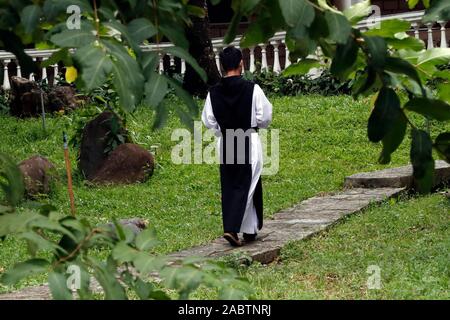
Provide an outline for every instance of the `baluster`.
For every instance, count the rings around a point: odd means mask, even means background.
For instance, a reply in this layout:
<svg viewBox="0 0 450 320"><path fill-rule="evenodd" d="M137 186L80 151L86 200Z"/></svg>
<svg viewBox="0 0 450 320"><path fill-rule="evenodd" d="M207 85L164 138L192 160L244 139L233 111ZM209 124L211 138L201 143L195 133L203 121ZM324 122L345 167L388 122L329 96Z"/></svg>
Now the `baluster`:
<svg viewBox="0 0 450 320"><path fill-rule="evenodd" d="M53 70L53 82L52 86L53 85L57 84L58 74L59 73L58 64L54 64L53 66L52 64Z"/></svg>
<svg viewBox="0 0 450 320"><path fill-rule="evenodd" d="M10 90L11 88L9 79L8 64L12 61L10 60L4 60L3 63L4 67L3 80L3 90Z"/></svg>
<svg viewBox="0 0 450 320"><path fill-rule="evenodd" d="M260 44L261 48L261 54L262 58L261 65L261 70L262 72L267 71L268 64L267 63L266 45L264 44Z"/></svg>
<svg viewBox="0 0 450 320"><path fill-rule="evenodd" d="M34 73L30 73L29 76L29 80L31 81L35 81ZM36 58L33 58L33 61L36 61Z"/></svg>
<svg viewBox="0 0 450 320"><path fill-rule="evenodd" d="M446 21L441 21L437 22L439 23L441 27L440 32L441 30L441 42L440 46L441 48L445 48L449 47L447 45L446 33L446 29L445 27L447 23Z"/></svg>
<svg viewBox="0 0 450 320"><path fill-rule="evenodd" d="M48 82L47 75L46 67L43 67L42 70L42 81L46 80L46 82ZM42 58L42 62L43 62L49 58Z"/></svg>
<svg viewBox="0 0 450 320"><path fill-rule="evenodd" d="M427 25L426 23L428 36L427 49L430 49L434 47L433 40L433 35L432 31L433 23L428 23Z"/></svg>
<svg viewBox="0 0 450 320"><path fill-rule="evenodd" d="M256 69L255 62L255 56L254 51L255 47L251 47L249 50L250 56L249 67L249 71L252 73L254 73Z"/></svg>
<svg viewBox="0 0 450 320"><path fill-rule="evenodd" d="M272 41L271 44L273 45L274 49L274 57L273 72L278 74L279 73L281 72L280 60L279 57L279 41Z"/></svg>
<svg viewBox="0 0 450 320"><path fill-rule="evenodd" d="M220 60L219 53L218 53L220 49L221 48L213 48L213 50L215 54L216 65L219 72L220 75L221 73Z"/></svg>
<svg viewBox="0 0 450 320"><path fill-rule="evenodd" d="M169 59L170 63L170 65L169 63L170 67L171 67L175 65L175 60L173 55L169 55L170 61Z"/></svg>
<svg viewBox="0 0 450 320"><path fill-rule="evenodd" d="M158 53L159 59L159 72L161 75L164 71L164 67L163 60L164 56L160 53Z"/></svg>
<svg viewBox="0 0 450 320"><path fill-rule="evenodd" d="M290 64L291 66L291 63L289 57L289 50L287 44L286 45L285 40L282 40L282 42L285 46L285 64L284 68L286 69Z"/></svg>
<svg viewBox="0 0 450 320"><path fill-rule="evenodd" d="M184 59L181 59L181 74L184 75L186 70L186 63Z"/></svg>
<svg viewBox="0 0 450 320"><path fill-rule="evenodd" d="M414 30L414 35L416 39L420 39L419 28L419 24L416 22L414 22L411 24Z"/></svg>
<svg viewBox="0 0 450 320"><path fill-rule="evenodd" d="M18 60L16 60L16 71L17 77L22 77L21 70L21 68Z"/></svg>

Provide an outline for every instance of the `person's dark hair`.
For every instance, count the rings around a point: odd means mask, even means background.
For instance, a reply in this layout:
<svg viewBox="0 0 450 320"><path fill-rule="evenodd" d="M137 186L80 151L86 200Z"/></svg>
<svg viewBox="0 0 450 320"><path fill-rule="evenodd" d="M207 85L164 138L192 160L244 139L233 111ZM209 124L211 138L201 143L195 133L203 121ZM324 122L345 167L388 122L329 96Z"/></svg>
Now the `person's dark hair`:
<svg viewBox="0 0 450 320"><path fill-rule="evenodd" d="M221 65L225 72L226 71L233 70L238 68L240 63L242 59L242 52L237 48L233 46L230 46L225 48L220 52L219 56Z"/></svg>

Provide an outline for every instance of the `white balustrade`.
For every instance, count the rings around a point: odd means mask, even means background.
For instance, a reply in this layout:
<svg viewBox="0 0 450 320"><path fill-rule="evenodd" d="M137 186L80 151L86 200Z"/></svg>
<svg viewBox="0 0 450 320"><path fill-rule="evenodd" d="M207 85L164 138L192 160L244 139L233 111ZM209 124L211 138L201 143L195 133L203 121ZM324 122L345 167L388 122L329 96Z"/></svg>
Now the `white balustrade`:
<svg viewBox="0 0 450 320"><path fill-rule="evenodd" d="M54 86L57 82L57 78L59 73L58 74L59 69L58 64L54 64L53 66L52 64L53 70L53 84Z"/></svg>
<svg viewBox="0 0 450 320"><path fill-rule="evenodd" d="M259 45L261 48L261 71L267 71L268 66L267 59L266 45L265 44L261 44Z"/></svg>
<svg viewBox="0 0 450 320"><path fill-rule="evenodd" d="M266 43L249 48L249 62L245 67L252 73L256 71L256 51L261 50L261 71L267 71L270 67L275 73L279 73L290 65L289 52L285 40L285 32L278 32ZM411 23L411 34L418 39L426 39L427 49L434 47L433 31L440 31L440 48L448 48L448 42L446 34L447 28L446 29L447 22L441 21L424 25L421 21L425 11L415 11L397 14L382 16L375 21L375 23L385 20L392 19L399 19L407 21ZM8 69L8 64L12 61L16 61L17 76L22 77L21 67L16 57L12 53L0 50L0 64L3 65L3 89L10 90L10 73ZM161 73L165 72L164 61L165 54L163 50L173 46L171 43L161 43L141 46L143 52L147 52L152 51L157 53L159 57L158 71ZM46 60L57 50L44 50L28 49L24 51L34 60ZM225 45L222 39L211 39L217 67L220 73L220 64L219 53ZM272 52L267 52L267 45L273 45L273 63L269 66L268 61L268 57ZM369 18L358 23L357 28L361 30L367 29ZM53 64L53 78L57 79L60 71L57 64ZM186 63L184 59L180 60L180 70L183 75L186 70ZM237 36L235 40L230 44L239 48L241 36ZM169 66L175 66L175 57L169 54ZM45 67L42 70L42 79L47 79L47 71ZM281 65L280 58L284 55L285 64ZM34 79L35 74L30 74L30 79ZM370 18L370 24L373 25L373 18Z"/></svg>
<svg viewBox="0 0 450 320"><path fill-rule="evenodd" d="M186 68L186 63L184 59L181 59L181 74L185 74Z"/></svg>
<svg viewBox="0 0 450 320"><path fill-rule="evenodd" d="M219 52L219 48L217 47L213 47L213 51L215 55L215 59L217 70L218 68L219 73L221 73L220 61Z"/></svg>
<svg viewBox="0 0 450 320"><path fill-rule="evenodd" d="M427 44L427 49L430 49L434 47L433 40L433 31L432 26L433 28L433 23L428 23L426 24L427 28L428 39Z"/></svg>
<svg viewBox="0 0 450 320"><path fill-rule="evenodd" d="M46 67L43 67L42 70L42 81L46 80L44 81L48 82L47 76L47 72ZM42 58L42 62L43 62L48 59L46 58Z"/></svg>
<svg viewBox="0 0 450 320"><path fill-rule="evenodd" d="M417 22L413 22L411 25L414 30L414 36L417 40L418 39L420 38L419 29L419 24Z"/></svg>
<svg viewBox="0 0 450 320"><path fill-rule="evenodd" d="M438 21L441 27L440 29L441 33L441 40L440 47L443 48L447 48L446 27L445 29L447 22L445 21L446 22L440 21Z"/></svg>
<svg viewBox="0 0 450 320"><path fill-rule="evenodd" d="M161 75L164 71L164 65L163 61L164 55L163 57L162 53L158 53L159 59L159 72Z"/></svg>
<svg viewBox="0 0 450 320"><path fill-rule="evenodd" d="M15 61L16 65L16 73L17 77L22 77L21 68L18 60Z"/></svg>
<svg viewBox="0 0 450 320"><path fill-rule="evenodd" d="M274 49L274 59L273 68L273 72L278 74L279 73L281 72L281 68L279 54L279 41L271 41L270 44L273 45Z"/></svg>
<svg viewBox="0 0 450 320"><path fill-rule="evenodd" d="M3 75L3 88L4 90L8 90L12 87L10 87L9 75L8 68L8 64L12 61L8 59L3 61L4 70Z"/></svg>
<svg viewBox="0 0 450 320"><path fill-rule="evenodd" d="M249 50L249 71L252 73L256 71L255 58L255 54L254 49L256 48L252 47Z"/></svg>

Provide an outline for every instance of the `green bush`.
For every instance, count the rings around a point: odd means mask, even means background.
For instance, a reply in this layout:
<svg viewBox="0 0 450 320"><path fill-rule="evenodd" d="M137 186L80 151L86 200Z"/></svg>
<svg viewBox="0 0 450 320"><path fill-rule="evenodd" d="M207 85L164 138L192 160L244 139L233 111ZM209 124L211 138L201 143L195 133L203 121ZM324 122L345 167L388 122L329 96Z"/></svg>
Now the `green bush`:
<svg viewBox="0 0 450 320"><path fill-rule="evenodd" d="M306 75L299 75L286 77L275 73L271 71L254 73L246 72L245 76L246 78L255 82L268 94L283 96L292 96L310 94L317 94L325 96L330 96L342 94L350 94L351 90L351 85L350 81L342 82L331 74L328 69L325 69L320 76L316 78Z"/></svg>

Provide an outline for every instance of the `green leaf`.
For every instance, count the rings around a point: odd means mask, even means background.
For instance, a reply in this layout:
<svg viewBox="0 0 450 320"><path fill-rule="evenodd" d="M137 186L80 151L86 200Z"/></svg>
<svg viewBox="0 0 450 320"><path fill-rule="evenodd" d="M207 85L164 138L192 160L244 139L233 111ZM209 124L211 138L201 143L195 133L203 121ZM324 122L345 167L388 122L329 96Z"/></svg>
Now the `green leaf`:
<svg viewBox="0 0 450 320"><path fill-rule="evenodd" d="M308 1L304 0L279 0L281 10L286 22L289 26L294 27L297 23L301 23L306 26L309 27L314 20L315 12L313 7Z"/></svg>
<svg viewBox="0 0 450 320"><path fill-rule="evenodd" d="M152 126L152 130L154 130L159 129L163 127L167 121L168 116L169 114L169 110L168 105L167 105L163 102L159 103L156 107L156 112L154 121Z"/></svg>
<svg viewBox="0 0 450 320"><path fill-rule="evenodd" d="M121 34L126 40L135 54L139 56L142 52L140 46L142 42L143 41L136 41L135 39L130 32L128 26L126 26L119 22L113 19L112 21L104 23L103 25L121 33Z"/></svg>
<svg viewBox="0 0 450 320"><path fill-rule="evenodd" d="M411 27L411 23L407 21L398 19L392 19L388 20L384 20L379 23L367 31L363 33L366 36L376 36L389 38L389 37L393 38L397 33L409 31Z"/></svg>
<svg viewBox="0 0 450 320"><path fill-rule="evenodd" d="M59 47L78 48L84 47L90 45L94 46L94 43L96 39L92 25L86 23L82 23L81 26L82 26L80 30L63 30L62 32L55 34L50 37L50 41Z"/></svg>
<svg viewBox="0 0 450 320"><path fill-rule="evenodd" d="M102 42L108 50L111 55L112 63L112 69L115 76L113 79L113 84L119 96L119 104L124 110L129 112L133 111L136 105L140 102L143 95L144 77L138 63L129 53L125 48L114 40Z"/></svg>
<svg viewBox="0 0 450 320"><path fill-rule="evenodd" d="M50 265L48 261L43 259L31 259L24 262L19 263L15 264L13 268L4 273L1 278L1 283L8 286L14 285L21 280L32 275L45 272Z"/></svg>
<svg viewBox="0 0 450 320"><path fill-rule="evenodd" d="M364 94L370 94L374 92L369 90L377 83L377 74L373 67L369 66L364 69L364 70L356 79L352 87L352 96L356 99L359 95Z"/></svg>
<svg viewBox="0 0 450 320"><path fill-rule="evenodd" d="M348 42L348 39L351 33L352 28L346 17L341 14L335 13L331 11L325 11L325 19L328 25L328 28L330 33L328 38L333 41L339 44L344 44Z"/></svg>
<svg viewBox="0 0 450 320"><path fill-rule="evenodd" d="M187 299L190 292L196 289L201 283L203 276L203 272L196 268L189 266L179 268L175 267L166 268L161 271L160 275L163 280L165 285L169 288L177 290L180 294L180 299Z"/></svg>
<svg viewBox="0 0 450 320"><path fill-rule="evenodd" d="M169 47L164 49L165 52L168 53L185 60L197 73L204 82L208 81L207 80L207 77L206 72L202 69L198 63L189 53L189 52L179 47Z"/></svg>
<svg viewBox="0 0 450 320"><path fill-rule="evenodd" d="M412 64L405 60L397 57L386 57L385 62L385 70L396 73L405 75L412 79L414 81L421 86L422 86L421 81L416 69Z"/></svg>
<svg viewBox="0 0 450 320"><path fill-rule="evenodd" d="M251 46L266 42L266 40L273 36L276 30L273 27L271 21L271 16L265 13L261 13L257 18L257 19L250 24L245 33L241 39L240 44L242 48L250 47Z"/></svg>
<svg viewBox="0 0 450 320"><path fill-rule="evenodd" d="M385 87L383 87L380 91L376 100L374 108L369 118L368 125L368 136L370 141L374 142L378 142L382 140L390 130L394 127L395 123L399 116L401 112L400 107L400 101L397 95L393 89Z"/></svg>
<svg viewBox="0 0 450 320"><path fill-rule="evenodd" d="M420 66L424 64L431 63L435 65L439 65L446 64L450 62L450 48L432 48L427 50L426 50L419 56L417 61L417 65Z"/></svg>
<svg viewBox="0 0 450 320"><path fill-rule="evenodd" d="M148 273L155 272L159 272L164 266L166 262L163 258L156 256L152 256L145 252L139 252L133 261L133 263L137 270L143 275L150 274Z"/></svg>
<svg viewBox="0 0 450 320"><path fill-rule="evenodd" d="M23 232L27 231L27 225L32 221L40 217L39 213L28 211L25 212L17 213L12 213L8 214L0 215L0 237L3 237L7 235L12 234Z"/></svg>
<svg viewBox="0 0 450 320"><path fill-rule="evenodd" d="M303 59L303 60L291 65L283 71L282 75L284 76L299 75L303 75L309 72L309 70L315 67L320 67L320 63L318 60L312 59Z"/></svg>
<svg viewBox="0 0 450 320"><path fill-rule="evenodd" d="M150 228L143 231L138 234L135 241L136 247L140 250L147 251L156 246L159 242L156 236L156 231L152 228Z"/></svg>
<svg viewBox="0 0 450 320"><path fill-rule="evenodd" d="M182 87L177 81L167 76L165 76L170 85L175 91L175 93L178 97L182 99L188 108L189 112L192 116L197 116L199 111L198 105L197 104L191 95L185 90Z"/></svg>
<svg viewBox="0 0 450 320"><path fill-rule="evenodd" d="M136 250L131 247L124 241L120 241L114 248L112 251L112 257L120 263L129 262L133 261L136 257L138 253Z"/></svg>
<svg viewBox="0 0 450 320"><path fill-rule="evenodd" d="M165 77L161 75L155 71L153 71L150 76L149 80L145 84L145 97L146 101L151 107L156 108L161 102L164 98L168 92L168 83Z"/></svg>
<svg viewBox="0 0 450 320"><path fill-rule="evenodd" d="M383 138L382 141L383 148L381 153L379 159L380 164L386 164L390 163L391 159L391 154L396 151L403 141L406 133L407 125L407 121L405 117L402 113L398 113L397 119L395 119L392 128L386 134Z"/></svg>
<svg viewBox="0 0 450 320"><path fill-rule="evenodd" d="M237 27L238 29L239 23L240 23L243 16L242 13L238 12L235 12L229 25L226 33L223 40L224 43L227 44L231 43L236 37Z"/></svg>
<svg viewBox="0 0 450 320"><path fill-rule="evenodd" d="M138 43L140 43L147 39L151 38L152 37L157 34L157 29L148 19L144 18L140 18L132 20L127 27L130 35L133 40Z"/></svg>
<svg viewBox="0 0 450 320"><path fill-rule="evenodd" d="M366 43L368 51L369 51L371 64L376 68L383 68L384 66L387 53L387 45L384 39L384 38L378 36L372 37L363 36Z"/></svg>
<svg viewBox="0 0 450 320"><path fill-rule="evenodd" d="M116 278L114 272L112 273L105 269L100 266L96 266L94 275L103 289L105 296L105 300L127 300L127 296L125 290Z"/></svg>
<svg viewBox="0 0 450 320"><path fill-rule="evenodd" d="M407 0L408 4L408 8L411 10L415 8L419 1L420 0Z"/></svg>
<svg viewBox="0 0 450 320"><path fill-rule="evenodd" d="M438 135L433 146L437 151L441 157L447 161L449 164L450 162L450 132L446 132Z"/></svg>
<svg viewBox="0 0 450 320"><path fill-rule="evenodd" d="M430 117L437 120L441 121L445 121L450 120L450 105L443 101L435 99L421 98L413 98L408 101L405 105L405 109L418 113L427 117Z"/></svg>
<svg viewBox="0 0 450 320"><path fill-rule="evenodd" d="M353 25L357 24L360 21L367 17L371 12L371 5L370 0L365 0L352 5L351 7L344 10L343 13L350 22Z"/></svg>
<svg viewBox="0 0 450 320"><path fill-rule="evenodd" d="M0 181L0 188L3 192L7 204L13 207L17 206L23 198L25 189L24 187L24 183L22 174L19 168L16 164L14 160L5 154L0 153L0 177L4 177Z"/></svg>
<svg viewBox="0 0 450 320"><path fill-rule="evenodd" d="M349 38L347 43L337 45L336 52L331 64L330 71L333 74L341 78L342 79L346 78L349 70L354 66L357 59L358 47L356 43L353 39Z"/></svg>
<svg viewBox="0 0 450 320"><path fill-rule="evenodd" d="M180 47L187 50L189 46L189 42L186 37L185 34L185 30L181 25L170 23L169 19L164 25L162 20L161 22L161 26L160 24L159 29L163 34L165 36L174 44L178 47Z"/></svg>
<svg viewBox="0 0 450 320"><path fill-rule="evenodd" d="M425 14L422 19L424 23L440 21L449 21L450 19L450 2L447 0L432 0L429 7L425 12Z"/></svg>
<svg viewBox="0 0 450 320"><path fill-rule="evenodd" d="M30 34L34 33L34 32L37 28L42 12L41 7L38 5L29 5L24 8L23 9L21 13L21 22L24 27L24 29L25 33Z"/></svg>
<svg viewBox="0 0 450 320"><path fill-rule="evenodd" d="M61 61L63 62L65 66L72 66L73 64L70 52L69 53L69 48L63 48L53 53L48 59L41 62L41 66L44 67L49 67L60 62Z"/></svg>
<svg viewBox="0 0 450 320"><path fill-rule="evenodd" d="M206 14L206 13L205 9L196 5L187 5L186 7L188 14L193 16L196 17L201 18L205 18Z"/></svg>
<svg viewBox="0 0 450 320"><path fill-rule="evenodd" d="M73 298L72 294L70 290L67 285L67 280L65 276L62 274L54 271L49 274L48 278L48 282L51 293L54 300L72 300Z"/></svg>
<svg viewBox="0 0 450 320"><path fill-rule="evenodd" d="M430 137L428 133L422 130L412 129L412 142L411 146L410 155L411 162L413 166L413 175L415 179L418 189L419 193L426 193L430 191L432 187L433 183L434 175L434 161L432 155L432 147L433 145Z"/></svg>
<svg viewBox="0 0 450 320"><path fill-rule="evenodd" d="M420 39L416 39L418 38L408 36L400 39L396 37L394 38L386 38L387 45L397 50L405 49L417 51L421 51L421 50L425 49L425 43Z"/></svg>
<svg viewBox="0 0 450 320"><path fill-rule="evenodd" d="M139 58L141 59L140 63L142 67L143 73L144 76L147 81L151 78L156 71L156 67L158 66L159 60L159 55L154 52L146 52Z"/></svg>
<svg viewBox="0 0 450 320"><path fill-rule="evenodd" d="M442 83L437 85L437 90L439 99L444 101L448 103L450 103L450 83Z"/></svg>
<svg viewBox="0 0 450 320"><path fill-rule="evenodd" d="M98 47L90 45L87 45L77 50L73 58L78 64L81 68L81 78L86 89L91 90L102 85L111 71L113 66L110 57L107 55ZM118 76L114 77L118 79Z"/></svg>
<svg viewBox="0 0 450 320"><path fill-rule="evenodd" d="M35 245L36 246L36 250L49 250L54 251L58 250L64 252L64 254L68 254L64 249L52 242L44 238L40 235L35 232L31 231L23 233L19 234L19 238L29 241Z"/></svg>

